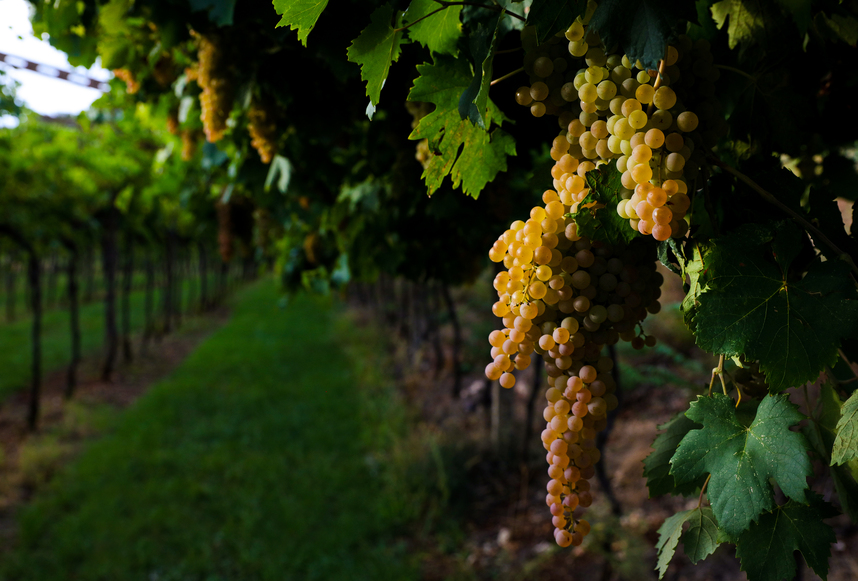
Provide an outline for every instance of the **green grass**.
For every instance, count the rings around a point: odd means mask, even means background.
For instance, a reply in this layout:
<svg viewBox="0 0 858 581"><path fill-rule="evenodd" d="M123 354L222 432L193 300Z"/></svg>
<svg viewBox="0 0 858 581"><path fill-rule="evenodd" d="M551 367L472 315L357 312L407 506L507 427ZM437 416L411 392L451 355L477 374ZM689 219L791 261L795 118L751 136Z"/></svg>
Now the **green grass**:
<svg viewBox="0 0 858 581"><path fill-rule="evenodd" d="M368 392L362 387L373 374L371 368L344 352L344 344L371 350L370 340L352 327L336 323L336 312L317 299L297 298L284 309L278 309L275 284L266 281L239 291L232 320L203 343L177 370L120 415L111 433L94 443L52 481L20 515L21 530L17 550L0 558L0 578L7 580L201 580L416 580L419 574L394 536L407 519L415 518L414 503L391 476L377 447L396 440L406 420L395 399L377 382ZM406 449L394 456L409 456Z"/></svg>
<svg viewBox="0 0 858 581"><path fill-rule="evenodd" d="M29 385L31 369L31 331L32 319L29 315L14 322L0 325L0 380L0 402L12 393ZM43 368L46 373L60 369L67 365L71 356L69 313L67 309L54 309L45 311L43 318L42 344L43 354ZM98 301L82 305L80 309L81 347L84 356L97 352L104 344L104 302ZM145 292L141 290L131 293L131 325L134 332L143 330ZM186 308L188 296L191 286L188 281L184 279L182 309ZM157 289L153 304L156 315L160 312L161 304L160 293ZM117 317L121 322L121 301L117 299ZM198 282L195 280L194 296L198 296Z"/></svg>

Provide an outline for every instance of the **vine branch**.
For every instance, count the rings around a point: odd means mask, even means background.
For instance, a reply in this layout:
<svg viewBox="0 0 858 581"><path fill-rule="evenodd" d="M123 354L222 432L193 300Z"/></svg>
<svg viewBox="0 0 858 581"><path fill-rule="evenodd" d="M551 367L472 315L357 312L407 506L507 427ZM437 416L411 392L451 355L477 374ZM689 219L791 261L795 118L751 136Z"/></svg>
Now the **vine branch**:
<svg viewBox="0 0 858 581"><path fill-rule="evenodd" d="M498 78L490 82L490 86L493 86L498 83L519 73L524 71L524 67L520 67L522 68L517 69Z"/></svg>
<svg viewBox="0 0 858 581"><path fill-rule="evenodd" d="M858 275L858 268L850 255L842 250L833 242L820 230L795 211L790 208L750 178L739 171L715 158L711 158L714 164L731 174L750 187L770 203L776 206L791 216L807 230L814 234L819 240L837 253L847 263L854 274Z"/></svg>
<svg viewBox="0 0 858 581"><path fill-rule="evenodd" d="M478 2L464 1L433 0L445 8L456 5L467 6L473 6L493 10L499 12L503 12L523 22L527 19L518 14L509 11L498 5L486 5Z"/></svg>

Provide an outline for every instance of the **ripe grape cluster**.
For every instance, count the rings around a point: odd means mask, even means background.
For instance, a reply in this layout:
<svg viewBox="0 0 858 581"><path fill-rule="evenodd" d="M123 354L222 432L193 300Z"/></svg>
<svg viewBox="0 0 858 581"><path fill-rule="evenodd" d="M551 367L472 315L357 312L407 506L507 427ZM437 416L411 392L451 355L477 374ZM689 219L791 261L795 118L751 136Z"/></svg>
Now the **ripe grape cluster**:
<svg viewBox="0 0 858 581"><path fill-rule="evenodd" d="M651 243L638 239L625 248L615 248L579 235L577 223L568 215L575 202L562 198L554 189L543 193L543 205L534 206L527 221L516 221L497 239L489 253L490 259L506 267L493 279L498 298L492 313L503 319L504 329L490 333L492 362L487 365L485 375L507 389L515 385L514 371L529 368L534 351L544 356L549 385L543 417L547 423L542 435L550 477L546 500L553 517L556 541L560 546L579 545L591 527L579 514L592 503L589 481L602 454L596 448L596 433L607 426L606 414L617 407L616 386L612 376L613 360L602 353L604 347L626 339L636 348L655 344L655 337L645 337L639 325L649 313L658 312L662 277L655 269L655 262L647 262Z"/></svg>
<svg viewBox="0 0 858 581"><path fill-rule="evenodd" d="M257 151L263 163L267 164L271 162L276 152L276 134L277 130L276 123L272 120L273 115L269 109L256 100L252 100L248 113L248 131L251 137L251 144Z"/></svg>
<svg viewBox="0 0 858 581"><path fill-rule="evenodd" d="M585 16L576 20L564 33L537 46L535 29L524 28L521 40L525 49L524 70L530 77L529 85L520 87L514 95L518 104L529 107L534 116L557 115L562 130L552 143L551 155L556 164L552 172L555 187L564 203L581 200L585 173L613 160L622 175L622 200L617 207L618 214L628 221L632 229L661 241L686 235L688 225L684 218L690 207L689 185L697 176L704 158L703 151L715 144L726 131L719 104L713 97L714 83L719 77L707 41L680 37L676 46L668 46L657 70L649 69L621 54L611 52L586 25L595 6L592 2Z"/></svg>
<svg viewBox="0 0 858 581"><path fill-rule="evenodd" d="M196 80L201 88L200 102L202 111L201 118L206 138L211 144L222 138L227 128L227 121L232 107L233 97L233 85L218 37L197 35L199 41Z"/></svg>

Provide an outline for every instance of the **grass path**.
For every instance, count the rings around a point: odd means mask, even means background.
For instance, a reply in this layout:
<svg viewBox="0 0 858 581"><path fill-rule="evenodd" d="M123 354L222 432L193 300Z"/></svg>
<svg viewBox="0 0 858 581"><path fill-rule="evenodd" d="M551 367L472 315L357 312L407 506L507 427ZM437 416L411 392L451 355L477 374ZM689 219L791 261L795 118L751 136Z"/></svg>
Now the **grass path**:
<svg viewBox="0 0 858 581"><path fill-rule="evenodd" d="M391 509L403 503L394 492L386 492L382 476L371 473L366 442L386 421L383 404L367 402L339 341L356 341L355 331L336 326L332 310L314 299L300 298L278 310L276 287L267 281L239 291L232 319L198 348L173 375L156 385L121 417L111 434L92 444L22 511L17 551L0 557L0 578L7 580L183 580L410 580L419 576L392 538L403 518Z"/></svg>

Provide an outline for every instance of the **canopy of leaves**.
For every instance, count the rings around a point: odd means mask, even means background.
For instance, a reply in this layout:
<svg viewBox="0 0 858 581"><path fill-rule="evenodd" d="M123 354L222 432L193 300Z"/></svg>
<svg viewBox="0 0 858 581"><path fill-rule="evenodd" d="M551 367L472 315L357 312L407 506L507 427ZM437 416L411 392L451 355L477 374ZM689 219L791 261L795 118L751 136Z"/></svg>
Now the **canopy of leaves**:
<svg viewBox="0 0 858 581"><path fill-rule="evenodd" d="M706 289L697 298L692 320L697 341L702 349L731 357L743 355L749 360L758 360L773 393L814 380L823 368L835 362L841 338L854 336L858 327L858 294L848 277L848 266L841 261L813 262L802 279L797 280L790 273L791 266L801 247L798 230L793 223L783 223L772 228L750 224L729 235L713 241L707 256Z"/></svg>
<svg viewBox="0 0 858 581"><path fill-rule="evenodd" d="M804 417L784 395L768 396L761 402L752 421L745 424L746 418L738 413L732 399L720 394L715 394L709 397L699 397L686 413L688 418L702 425L701 429L692 430L684 437L671 461L671 472L680 484L698 479L707 473L711 475L707 493L720 526L730 535L739 535L760 513L773 507L773 495L769 479L773 477L787 496L801 502L805 499L806 477L813 473L808 454L809 444L802 434L789 430Z"/></svg>

